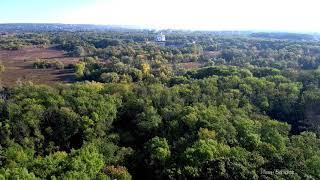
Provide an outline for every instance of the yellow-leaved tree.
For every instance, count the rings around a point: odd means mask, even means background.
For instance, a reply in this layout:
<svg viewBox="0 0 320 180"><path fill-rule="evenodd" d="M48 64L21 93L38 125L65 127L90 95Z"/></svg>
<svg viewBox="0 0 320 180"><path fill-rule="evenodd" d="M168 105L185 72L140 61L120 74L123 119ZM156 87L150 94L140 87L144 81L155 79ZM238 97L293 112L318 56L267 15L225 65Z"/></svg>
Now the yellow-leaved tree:
<svg viewBox="0 0 320 180"><path fill-rule="evenodd" d="M151 68L149 64L145 63L142 63L144 64L141 64L143 74L145 75L149 75L151 70Z"/></svg>

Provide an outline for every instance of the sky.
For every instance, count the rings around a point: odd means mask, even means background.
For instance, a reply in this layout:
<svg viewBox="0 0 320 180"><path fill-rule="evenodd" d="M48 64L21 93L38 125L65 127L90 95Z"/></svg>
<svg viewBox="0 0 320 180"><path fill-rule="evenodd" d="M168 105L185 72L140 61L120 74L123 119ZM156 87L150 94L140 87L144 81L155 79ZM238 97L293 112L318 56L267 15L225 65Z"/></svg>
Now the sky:
<svg viewBox="0 0 320 180"><path fill-rule="evenodd" d="M0 0L0 23L56 23L79 24L129 25L145 28L168 29L215 30L245 30L268 31L312 32L320 32L320 0Z"/></svg>

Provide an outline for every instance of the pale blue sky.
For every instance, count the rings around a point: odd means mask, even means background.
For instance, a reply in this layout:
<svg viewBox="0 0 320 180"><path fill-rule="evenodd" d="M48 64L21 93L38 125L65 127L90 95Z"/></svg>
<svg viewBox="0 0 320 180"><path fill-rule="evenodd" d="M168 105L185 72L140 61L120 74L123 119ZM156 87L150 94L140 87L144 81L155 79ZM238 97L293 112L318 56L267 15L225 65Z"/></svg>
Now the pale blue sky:
<svg viewBox="0 0 320 180"><path fill-rule="evenodd" d="M195 29L214 30L267 30L320 32L320 5L319 0L0 0L0 23L65 23L88 24L138 25L143 27L162 28Z"/></svg>
<svg viewBox="0 0 320 180"><path fill-rule="evenodd" d="M55 22L59 20L58 17L66 13L70 10L74 10L91 4L96 0L0 0L0 23L14 23L19 22L23 23L34 22L36 23L41 22Z"/></svg>

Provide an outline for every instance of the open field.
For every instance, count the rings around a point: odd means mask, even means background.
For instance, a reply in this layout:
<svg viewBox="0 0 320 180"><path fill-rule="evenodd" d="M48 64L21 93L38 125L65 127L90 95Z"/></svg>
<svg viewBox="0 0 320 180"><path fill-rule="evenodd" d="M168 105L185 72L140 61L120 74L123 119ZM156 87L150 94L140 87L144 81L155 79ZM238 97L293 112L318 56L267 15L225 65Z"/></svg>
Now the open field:
<svg viewBox="0 0 320 180"><path fill-rule="evenodd" d="M50 61L58 60L62 62L66 65L71 64L77 62L78 58L74 58L66 57L63 51L56 50L52 48L40 48L31 46L20 50L13 51L7 50L0 50L0 60L5 67L5 71L0 76L1 81L3 86L11 86L17 83L17 81L23 81L21 82L29 81L40 84L48 84L48 85L60 82L70 82L74 81L74 75L73 71L68 69L64 69L60 70L51 68L49 69L35 69L32 67L33 63L37 58L44 59Z"/></svg>

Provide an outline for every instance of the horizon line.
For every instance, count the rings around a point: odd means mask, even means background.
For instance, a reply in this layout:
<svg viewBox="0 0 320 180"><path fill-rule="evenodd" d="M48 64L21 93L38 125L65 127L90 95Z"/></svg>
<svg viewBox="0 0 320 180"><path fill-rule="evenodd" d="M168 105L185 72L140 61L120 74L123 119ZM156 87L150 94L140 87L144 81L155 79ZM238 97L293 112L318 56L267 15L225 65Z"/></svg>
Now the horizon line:
<svg viewBox="0 0 320 180"><path fill-rule="evenodd" d="M278 29L226 29L200 29L192 28L194 29L188 28L178 28L166 27L160 28L152 26L141 25L117 24L106 24L86 23L72 23L52 22L0 22L0 25L4 25L23 24L36 24L41 25L39 24L56 25L78 25L105 26L112 26L120 28L129 29L151 30L157 30L155 31L163 30L184 31L188 31L213 32L260 32L281 33L291 33L304 34L302 33L309 34L320 34L320 32L318 31L301 31Z"/></svg>

